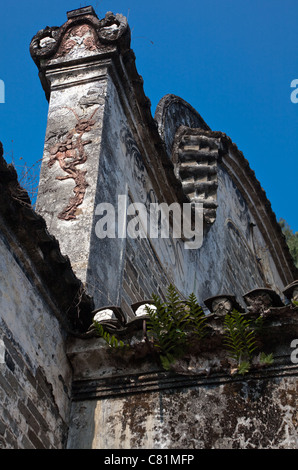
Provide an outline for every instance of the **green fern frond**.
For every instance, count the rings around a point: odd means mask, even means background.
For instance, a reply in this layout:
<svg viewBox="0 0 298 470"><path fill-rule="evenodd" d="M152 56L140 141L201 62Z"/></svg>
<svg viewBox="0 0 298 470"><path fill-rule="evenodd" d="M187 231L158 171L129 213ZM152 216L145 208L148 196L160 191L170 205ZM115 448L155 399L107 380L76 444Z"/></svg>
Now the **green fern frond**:
<svg viewBox="0 0 298 470"><path fill-rule="evenodd" d="M273 355L272 353L271 353L267 355L263 352L260 355L260 363L264 365L270 365L274 362Z"/></svg>
<svg viewBox="0 0 298 470"><path fill-rule="evenodd" d="M250 320L246 319L243 314L235 310L234 311L226 315L224 323L225 333L224 343L229 351L231 357L239 363L243 360L250 360L254 351L255 351L257 347L256 343L255 332L251 327Z"/></svg>
<svg viewBox="0 0 298 470"><path fill-rule="evenodd" d="M98 335L98 336L102 337L111 348L121 348L125 346L125 343L122 341L117 339L114 335L110 335L99 322L95 321L93 323L95 330Z"/></svg>
<svg viewBox="0 0 298 470"><path fill-rule="evenodd" d="M168 368L171 363L183 355L187 348L187 339L190 334L195 334L200 339L205 335L205 324L206 318L201 307L200 307L194 294L190 295L187 301L181 299L179 294L174 286L170 284L167 290L166 301L162 302L158 296L152 294L153 303L155 308L146 305L146 310L148 315L147 326L147 331L153 342L154 346L159 353L161 362L164 368Z"/></svg>
<svg viewBox="0 0 298 470"><path fill-rule="evenodd" d="M244 361L240 363L238 367L238 372L240 375L244 375L245 374L249 371L250 367L250 363L248 361Z"/></svg>
<svg viewBox="0 0 298 470"><path fill-rule="evenodd" d="M158 296L152 295L153 302L155 309L151 308L150 306L146 306L146 310L148 315L147 326L148 335L153 339L154 346L159 353L163 367L172 361L180 354L186 340L186 333L185 329L188 319L188 315L185 310L185 306L180 299L179 295L173 285L168 286L166 302L162 302Z"/></svg>
<svg viewBox="0 0 298 470"><path fill-rule="evenodd" d="M206 333L206 322L207 318L198 302L196 297L194 293L189 295L186 305L188 306L188 315L189 313L188 325L191 329L192 334L193 333L200 339L204 337Z"/></svg>

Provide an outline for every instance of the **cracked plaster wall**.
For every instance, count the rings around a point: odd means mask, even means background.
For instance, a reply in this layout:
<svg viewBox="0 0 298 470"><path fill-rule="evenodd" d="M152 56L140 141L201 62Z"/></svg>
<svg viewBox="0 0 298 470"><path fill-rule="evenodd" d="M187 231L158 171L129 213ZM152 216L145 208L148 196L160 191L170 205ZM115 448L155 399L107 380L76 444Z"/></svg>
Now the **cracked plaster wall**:
<svg viewBox="0 0 298 470"><path fill-rule="evenodd" d="M297 394L297 381L295 377L242 381L220 385L168 390L116 398L80 401L73 404L72 412L74 425L71 429L68 444L68 448L119 449L138 449L142 448L159 449L263 449L294 449L298 446L296 398Z"/></svg>

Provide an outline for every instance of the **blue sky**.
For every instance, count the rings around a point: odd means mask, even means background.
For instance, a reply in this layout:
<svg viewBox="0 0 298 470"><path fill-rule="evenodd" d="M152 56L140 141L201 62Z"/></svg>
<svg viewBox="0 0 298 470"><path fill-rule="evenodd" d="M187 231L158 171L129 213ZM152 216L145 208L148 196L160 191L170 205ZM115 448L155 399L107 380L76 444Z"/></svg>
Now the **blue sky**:
<svg viewBox="0 0 298 470"><path fill-rule="evenodd" d="M132 48L136 55L136 63L139 74L143 76L145 93L151 99L153 115L158 102L165 94L173 93L188 101L201 115L212 129L225 132L245 155L270 200L277 219L284 218L294 231L298 231L297 202L298 144L298 104L291 101L291 82L298 77L298 0L290 0L174 0L119 0L86 2L69 0L18 0L14 2L7 2L2 6L0 21L0 78L5 84L5 103L0 103L0 136L8 162L13 151L15 163L26 161L29 166L42 157L48 105L38 78L37 69L29 54L29 43L36 32L46 26L61 26L66 20L66 11L91 4L101 18L108 11L127 15L132 34Z"/></svg>

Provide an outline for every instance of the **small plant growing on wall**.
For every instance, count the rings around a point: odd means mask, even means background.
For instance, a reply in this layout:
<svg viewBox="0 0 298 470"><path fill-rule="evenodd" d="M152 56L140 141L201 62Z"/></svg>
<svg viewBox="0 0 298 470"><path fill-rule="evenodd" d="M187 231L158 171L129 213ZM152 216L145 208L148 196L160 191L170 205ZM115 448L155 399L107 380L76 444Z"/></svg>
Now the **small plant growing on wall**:
<svg viewBox="0 0 298 470"><path fill-rule="evenodd" d="M122 348L126 346L126 345L122 340L118 340L115 335L110 335L98 321L94 321L93 324L94 329L96 333L99 337L102 337L111 348Z"/></svg>
<svg viewBox="0 0 298 470"><path fill-rule="evenodd" d="M200 307L194 294L191 294L187 300L181 300L177 291L173 285L169 285L167 292L166 301L162 302L158 296L153 294L152 298L155 308L146 305L146 310L148 315L147 326L147 334L155 350L158 354L162 365L165 369L169 369L172 363L183 356L186 352L189 344L189 338L194 335L197 339L201 339L205 336L206 322L206 318L201 307Z"/></svg>
<svg viewBox="0 0 298 470"><path fill-rule="evenodd" d="M230 313L226 314L224 322L225 335L224 339L224 343L229 353L230 357L236 364L235 372L237 372L242 375L249 371L257 346L256 331L260 331L262 327L262 319L260 316L256 321L254 326L251 320L244 317L244 315L236 310L234 310ZM267 355L262 352L259 357L260 364L267 365L271 364L273 360L272 354Z"/></svg>
<svg viewBox="0 0 298 470"><path fill-rule="evenodd" d="M224 343L228 350L230 356L236 363L238 367L238 373L243 374L249 370L252 355L256 348L255 332L250 328L250 324L249 320L245 319L243 315L234 309L233 312L226 314L224 323L225 333Z"/></svg>

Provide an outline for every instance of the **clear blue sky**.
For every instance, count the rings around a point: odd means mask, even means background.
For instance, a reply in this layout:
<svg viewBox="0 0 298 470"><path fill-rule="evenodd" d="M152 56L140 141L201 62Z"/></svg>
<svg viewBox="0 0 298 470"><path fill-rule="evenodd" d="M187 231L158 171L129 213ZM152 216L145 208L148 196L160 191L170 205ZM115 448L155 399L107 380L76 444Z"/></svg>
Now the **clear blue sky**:
<svg viewBox="0 0 298 470"><path fill-rule="evenodd" d="M8 161L13 148L15 162L21 158L30 165L42 156L48 106L38 78L37 69L29 54L29 43L36 32L46 26L61 26L66 20L66 11L91 4L101 18L108 11L127 15L132 33L132 48L136 53L138 73L143 76L145 93L151 99L153 115L158 102L165 94L173 93L188 101L202 116L212 129L224 132L233 140L244 154L266 192L278 219L283 217L294 231L298 231L297 203L298 157L298 105L291 102L291 81L298 78L298 0L146 0L105 0L90 2L67 0L18 0L2 4L0 22L0 78L5 84L5 103L0 103L0 139L3 143Z"/></svg>

